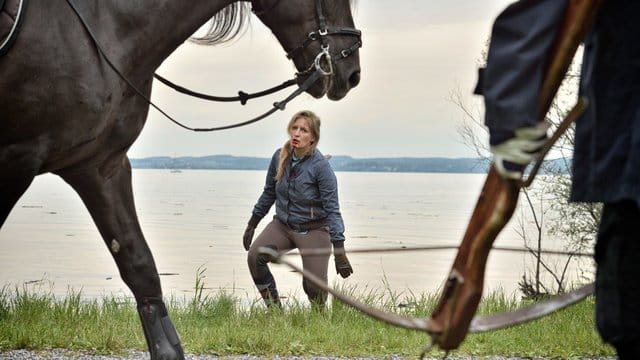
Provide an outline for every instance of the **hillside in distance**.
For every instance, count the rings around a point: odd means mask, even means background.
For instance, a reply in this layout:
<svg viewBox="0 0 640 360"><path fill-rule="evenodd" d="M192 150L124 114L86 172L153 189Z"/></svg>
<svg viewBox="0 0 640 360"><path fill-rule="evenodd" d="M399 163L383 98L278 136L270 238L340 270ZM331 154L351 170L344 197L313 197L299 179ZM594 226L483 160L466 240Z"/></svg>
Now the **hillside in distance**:
<svg viewBox="0 0 640 360"><path fill-rule="evenodd" d="M348 156L332 156L329 161L335 171L382 172L425 172L448 173L485 173L488 165L486 160L470 158L412 158L408 157L394 158L367 158L359 159ZM269 164L270 158L234 156L230 155L209 155L211 156L193 157L189 156L179 157L166 157L166 156L131 159L131 163L134 168L161 169L215 169L238 170L266 170Z"/></svg>
<svg viewBox="0 0 640 360"><path fill-rule="evenodd" d="M372 172L415 172L438 173L486 173L490 162L486 159L476 158L452 158L432 157L418 158L408 157L386 158L355 158L348 156L332 156L329 161L335 171ZM210 155L208 156L194 157L190 156L176 157L163 156L131 159L131 163L134 168L147 169L213 169L236 170L266 170L269 164L270 158L223 155ZM559 160L552 160L556 166L566 172L566 166Z"/></svg>

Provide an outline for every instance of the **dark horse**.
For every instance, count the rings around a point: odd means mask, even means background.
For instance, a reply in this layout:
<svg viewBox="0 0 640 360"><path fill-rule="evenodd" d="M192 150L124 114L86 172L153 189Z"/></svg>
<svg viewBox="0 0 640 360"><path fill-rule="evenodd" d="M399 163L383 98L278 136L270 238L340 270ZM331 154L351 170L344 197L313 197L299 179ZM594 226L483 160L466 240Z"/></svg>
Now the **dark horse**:
<svg viewBox="0 0 640 360"><path fill-rule="evenodd" d="M0 224L4 223L12 208L37 175L49 172L60 176L80 195L119 269L121 277L135 297L142 325L152 359L180 359L184 357L179 338L167 313L156 266L137 219L132 192L131 171L127 151L143 129L150 104L135 89L148 97L151 91L154 72L171 53L211 18L210 31L199 40L214 43L227 40L240 33L247 20L249 5L263 23L269 27L299 71L298 82L303 83L311 74L315 63L326 70L306 91L315 98L342 99L359 81L359 33L355 31L349 0L255 0L243 2L236 0L82 0L30 0L18 35L9 52L0 58Z"/></svg>

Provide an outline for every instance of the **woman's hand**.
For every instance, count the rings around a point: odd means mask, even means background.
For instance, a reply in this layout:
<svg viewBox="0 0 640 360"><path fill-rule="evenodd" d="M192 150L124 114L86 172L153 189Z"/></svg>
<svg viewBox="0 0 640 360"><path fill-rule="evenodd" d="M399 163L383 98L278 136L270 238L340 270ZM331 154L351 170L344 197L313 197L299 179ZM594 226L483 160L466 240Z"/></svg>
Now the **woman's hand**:
<svg viewBox="0 0 640 360"><path fill-rule="evenodd" d="M334 243L334 256L336 272L343 278L347 278L353 273L353 269L347 257L343 246L341 247L336 247Z"/></svg>
<svg viewBox="0 0 640 360"><path fill-rule="evenodd" d="M244 234L243 235L243 245L246 251L248 251L252 242L252 241L256 227L249 224L245 230Z"/></svg>

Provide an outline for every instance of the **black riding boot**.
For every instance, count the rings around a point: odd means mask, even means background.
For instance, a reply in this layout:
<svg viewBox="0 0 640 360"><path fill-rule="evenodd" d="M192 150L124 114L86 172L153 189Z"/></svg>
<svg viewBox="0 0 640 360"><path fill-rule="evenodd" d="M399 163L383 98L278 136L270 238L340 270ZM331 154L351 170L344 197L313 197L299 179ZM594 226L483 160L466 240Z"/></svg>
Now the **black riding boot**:
<svg viewBox="0 0 640 360"><path fill-rule="evenodd" d="M264 302L267 307L274 307L282 309L282 304L281 304L279 295L274 281L273 281L265 285L257 285L261 296Z"/></svg>
<svg viewBox="0 0 640 360"><path fill-rule="evenodd" d="M139 302L137 307L142 324L150 355L150 360L184 360L184 355L179 336L168 315L166 308L162 299L156 298L147 298Z"/></svg>
<svg viewBox="0 0 640 360"><path fill-rule="evenodd" d="M282 307L275 280L269 269L268 264L272 259L270 255L266 254L260 254L257 258L257 263L256 267L259 274L262 274L261 277L253 279L256 286L266 306L271 307L273 306L281 309ZM276 246L266 246L272 249L277 251Z"/></svg>

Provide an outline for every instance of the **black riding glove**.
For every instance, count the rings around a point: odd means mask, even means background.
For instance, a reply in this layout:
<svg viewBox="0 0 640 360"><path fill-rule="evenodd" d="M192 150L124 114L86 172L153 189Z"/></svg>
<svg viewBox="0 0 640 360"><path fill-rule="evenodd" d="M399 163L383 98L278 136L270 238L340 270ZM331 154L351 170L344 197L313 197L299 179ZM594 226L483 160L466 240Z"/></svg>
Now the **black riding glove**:
<svg viewBox="0 0 640 360"><path fill-rule="evenodd" d="M347 278L353 273L353 269L346 255L344 247L344 241L335 241L337 242L332 242L333 246L334 258L335 262L336 272L343 278Z"/></svg>
<svg viewBox="0 0 640 360"><path fill-rule="evenodd" d="M252 242L255 230L260 220L256 215L252 214L247 226L243 235L243 245L246 251L248 251Z"/></svg>

